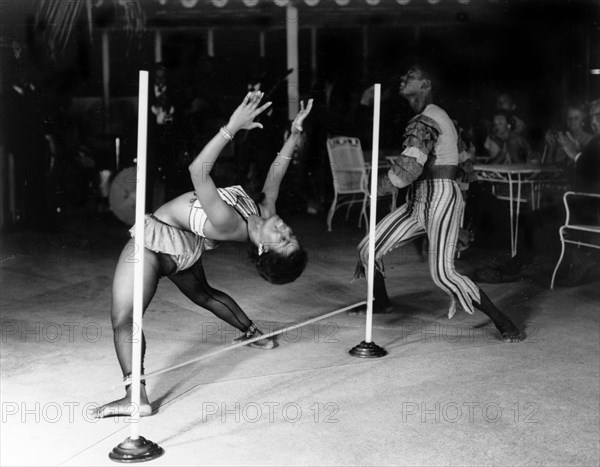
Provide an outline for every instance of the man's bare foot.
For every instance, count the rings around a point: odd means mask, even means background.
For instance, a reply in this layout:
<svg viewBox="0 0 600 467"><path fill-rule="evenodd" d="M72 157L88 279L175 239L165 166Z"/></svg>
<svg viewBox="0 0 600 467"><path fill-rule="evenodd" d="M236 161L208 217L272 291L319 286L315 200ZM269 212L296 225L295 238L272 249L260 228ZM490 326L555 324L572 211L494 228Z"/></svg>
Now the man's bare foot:
<svg viewBox="0 0 600 467"><path fill-rule="evenodd" d="M500 334L502 340L506 343L514 343L523 341L526 337L525 334L518 330L518 328L509 320L501 325L496 324L497 329Z"/></svg>
<svg viewBox="0 0 600 467"><path fill-rule="evenodd" d="M129 388L125 397L105 404L91 411L91 416L95 418L100 418L122 416L133 416L137 408L131 403L131 388ZM150 416L152 413L152 408L147 397L145 387L143 384L141 388L139 412L140 417Z"/></svg>

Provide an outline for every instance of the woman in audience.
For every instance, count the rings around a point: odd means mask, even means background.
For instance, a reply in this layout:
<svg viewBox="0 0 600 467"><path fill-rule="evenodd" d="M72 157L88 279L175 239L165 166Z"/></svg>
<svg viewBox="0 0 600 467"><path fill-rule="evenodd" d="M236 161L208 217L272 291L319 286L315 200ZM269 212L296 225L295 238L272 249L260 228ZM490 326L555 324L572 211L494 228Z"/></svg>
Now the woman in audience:
<svg viewBox="0 0 600 467"><path fill-rule="evenodd" d="M592 135L586 131L586 110L584 105L580 103L572 103L567 106L565 117L566 131L560 131L551 129L546 133L545 138L546 143L544 163L568 163L571 159L568 154L573 146L576 153L581 151L592 140Z"/></svg>

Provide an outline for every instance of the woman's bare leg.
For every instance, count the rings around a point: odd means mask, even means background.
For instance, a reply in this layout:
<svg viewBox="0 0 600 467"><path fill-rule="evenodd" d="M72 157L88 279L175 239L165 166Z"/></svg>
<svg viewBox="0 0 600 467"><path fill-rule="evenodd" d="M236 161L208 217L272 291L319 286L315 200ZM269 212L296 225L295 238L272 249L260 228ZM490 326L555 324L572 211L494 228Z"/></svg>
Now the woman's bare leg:
<svg viewBox="0 0 600 467"><path fill-rule="evenodd" d="M112 323L114 344L118 360L125 378L132 373L132 345L133 339L142 338L142 357L141 368L144 373L145 338L143 332L133 328L133 290L134 276L136 244L132 238L125 246L117 264L113 281L111 319ZM144 313L155 293L160 277L170 272L175 266L170 258L145 249L143 309ZM98 418L110 416L131 415L135 409L131 403L131 387L127 386L125 397L106 404L96 409L93 414ZM150 415L152 410L147 395L145 385L142 383L140 398L140 416Z"/></svg>

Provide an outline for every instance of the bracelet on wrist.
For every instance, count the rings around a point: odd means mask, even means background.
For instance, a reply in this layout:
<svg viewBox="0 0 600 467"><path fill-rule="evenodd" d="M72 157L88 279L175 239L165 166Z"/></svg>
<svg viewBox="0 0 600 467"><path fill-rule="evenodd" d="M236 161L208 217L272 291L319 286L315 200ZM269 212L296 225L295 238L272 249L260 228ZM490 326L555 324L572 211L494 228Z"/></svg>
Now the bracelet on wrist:
<svg viewBox="0 0 600 467"><path fill-rule="evenodd" d="M283 159L290 160L292 160L292 157L288 157L284 156L279 153L277 153L277 156Z"/></svg>
<svg viewBox="0 0 600 467"><path fill-rule="evenodd" d="M231 141L233 140L233 136L231 132L224 126L220 128L219 132L226 140Z"/></svg>

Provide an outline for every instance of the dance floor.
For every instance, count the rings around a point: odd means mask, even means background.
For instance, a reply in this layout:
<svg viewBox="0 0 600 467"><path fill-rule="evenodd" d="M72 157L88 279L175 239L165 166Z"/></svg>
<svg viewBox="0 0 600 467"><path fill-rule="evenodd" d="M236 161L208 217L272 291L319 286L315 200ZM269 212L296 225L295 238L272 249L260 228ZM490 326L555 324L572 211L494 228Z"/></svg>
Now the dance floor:
<svg viewBox="0 0 600 467"><path fill-rule="evenodd" d="M163 447L166 454L150 463L156 465L258 466L271 465L599 465L600 353L598 283L549 291L549 275L503 284L482 284L482 288L529 335L523 343L503 344L485 315L460 312L451 320L447 319L448 298L432 284L426 265L409 244L386 257L387 286L396 310L391 314L373 316L373 340L389 353L380 359L357 359L347 352L365 338L365 317L343 313L280 335L276 350L239 348L147 380L154 414L140 420L139 433ZM72 217L58 233L12 232L3 234L1 274L1 465L114 465L107 454L130 434L130 423L120 418L92 420L86 410L122 396L120 369L115 356L109 317L112 275L128 229L110 217ZM324 218L298 215L288 219L309 253L309 263L303 276L291 285L270 286L255 273L243 246L224 244L202 257L210 284L231 294L263 329L272 330L315 317L366 299L366 281L351 282L356 260L355 247L364 232L336 217L332 234L326 232ZM158 370L229 345L237 332L190 302L165 278L143 320L147 339L146 372ZM493 257L495 251L472 248L456 265L467 274Z"/></svg>

